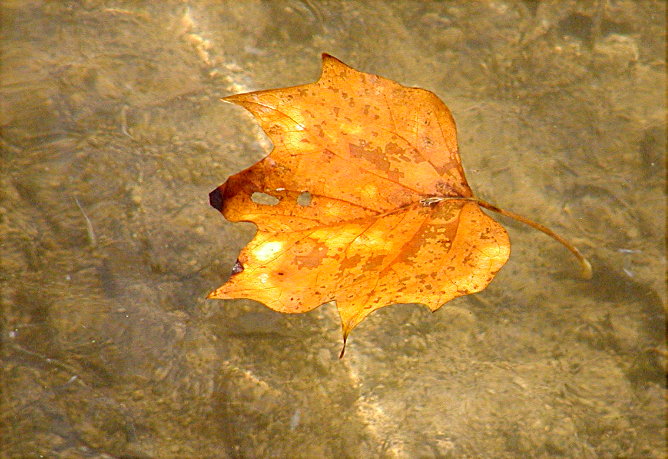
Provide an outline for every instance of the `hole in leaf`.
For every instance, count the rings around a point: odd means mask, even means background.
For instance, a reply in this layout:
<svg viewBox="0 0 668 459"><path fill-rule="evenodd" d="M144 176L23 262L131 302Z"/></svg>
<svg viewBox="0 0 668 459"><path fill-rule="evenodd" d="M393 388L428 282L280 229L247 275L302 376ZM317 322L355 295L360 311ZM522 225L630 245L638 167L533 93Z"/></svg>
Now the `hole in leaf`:
<svg viewBox="0 0 668 459"><path fill-rule="evenodd" d="M270 205L272 206L278 204L280 200L274 196L261 192L254 192L251 196L252 201L258 204L265 205Z"/></svg>
<svg viewBox="0 0 668 459"><path fill-rule="evenodd" d="M305 207L310 205L312 201L312 196L310 192L306 191L303 191L297 198L297 202L300 206L304 206Z"/></svg>

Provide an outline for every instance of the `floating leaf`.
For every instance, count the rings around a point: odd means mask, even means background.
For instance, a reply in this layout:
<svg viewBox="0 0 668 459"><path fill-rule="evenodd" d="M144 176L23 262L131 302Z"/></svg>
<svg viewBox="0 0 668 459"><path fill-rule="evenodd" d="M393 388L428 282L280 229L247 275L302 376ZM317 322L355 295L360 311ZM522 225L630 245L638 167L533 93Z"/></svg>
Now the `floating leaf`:
<svg viewBox="0 0 668 459"><path fill-rule="evenodd" d="M254 222L259 230L252 241L241 251L228 282L210 294L209 299L250 298L282 313L302 313L334 300L341 318L344 337L371 312L394 303L422 303L434 311L453 298L483 290L510 256L510 243L505 229L481 210L481 206L515 217L555 236L550 230L475 198L465 178L458 151L455 124L449 110L435 94L426 90L406 87L387 79L355 70L333 57L324 53L322 74L317 82L306 85L235 95L223 99L242 106L254 115L274 144L274 150L260 162L234 176L210 193L210 203L230 221Z"/></svg>

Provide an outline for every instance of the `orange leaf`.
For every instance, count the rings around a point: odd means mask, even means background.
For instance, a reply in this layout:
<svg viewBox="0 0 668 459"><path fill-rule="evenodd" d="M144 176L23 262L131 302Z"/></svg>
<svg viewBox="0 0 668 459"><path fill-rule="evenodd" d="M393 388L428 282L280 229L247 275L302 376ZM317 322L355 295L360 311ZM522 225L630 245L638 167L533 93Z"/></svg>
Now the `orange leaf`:
<svg viewBox="0 0 668 459"><path fill-rule="evenodd" d="M422 303L434 311L453 298L483 290L510 256L510 242L504 228L482 211L466 181L458 153L455 123L448 109L435 94L422 89L405 87L382 77L354 70L330 55L324 54L321 78L313 84L229 96L225 100L243 106L257 118L275 146L271 154L253 166L233 176L210 194L211 204L229 220L254 222L259 229L253 240L242 250L229 281L208 296L216 299L247 298L256 300L281 313L307 312L326 302L335 301L340 315L344 337L372 311L396 303ZM273 196L274 200L263 201L258 194Z"/></svg>

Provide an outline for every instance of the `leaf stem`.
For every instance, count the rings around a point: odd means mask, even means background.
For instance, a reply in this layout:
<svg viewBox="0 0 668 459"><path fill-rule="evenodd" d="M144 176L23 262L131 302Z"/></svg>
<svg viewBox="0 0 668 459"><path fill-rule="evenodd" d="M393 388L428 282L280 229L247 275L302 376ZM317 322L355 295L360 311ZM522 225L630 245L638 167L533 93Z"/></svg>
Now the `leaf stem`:
<svg viewBox="0 0 668 459"><path fill-rule="evenodd" d="M593 274L592 267L590 263L574 245L547 227L543 225L513 212L502 209L492 204L478 198L468 198L472 201L487 209L526 224L546 234L559 242L569 250L578 260L582 268L582 272L581 276L585 279L591 279Z"/></svg>

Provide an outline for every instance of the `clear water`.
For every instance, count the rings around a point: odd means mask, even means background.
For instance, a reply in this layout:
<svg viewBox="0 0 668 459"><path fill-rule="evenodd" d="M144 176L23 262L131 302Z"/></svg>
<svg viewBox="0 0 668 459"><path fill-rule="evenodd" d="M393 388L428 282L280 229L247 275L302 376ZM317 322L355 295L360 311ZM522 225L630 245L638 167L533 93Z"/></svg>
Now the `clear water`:
<svg viewBox="0 0 668 459"><path fill-rule="evenodd" d="M4 1L2 7L0 78L2 371L1 455L82 457L372 457L665 456L665 448L665 42L665 2L536 3L532 2L422 2L214 1L90 2ZM353 331L344 360L339 361L340 327L332 305L304 315L282 316L252 301L210 301L203 298L226 279L240 250L253 235L253 225L227 223L208 203L208 191L267 154L271 145L245 111L217 100L232 93L306 83L318 79L321 52L331 53L353 67L436 92L451 109L458 123L461 154L471 187L478 196L550 226L576 243L594 264L595 279L583 282L569 253L542 234L500 217L514 241L511 259L484 293L452 301L432 316L422 307L403 305L381 309Z"/></svg>

